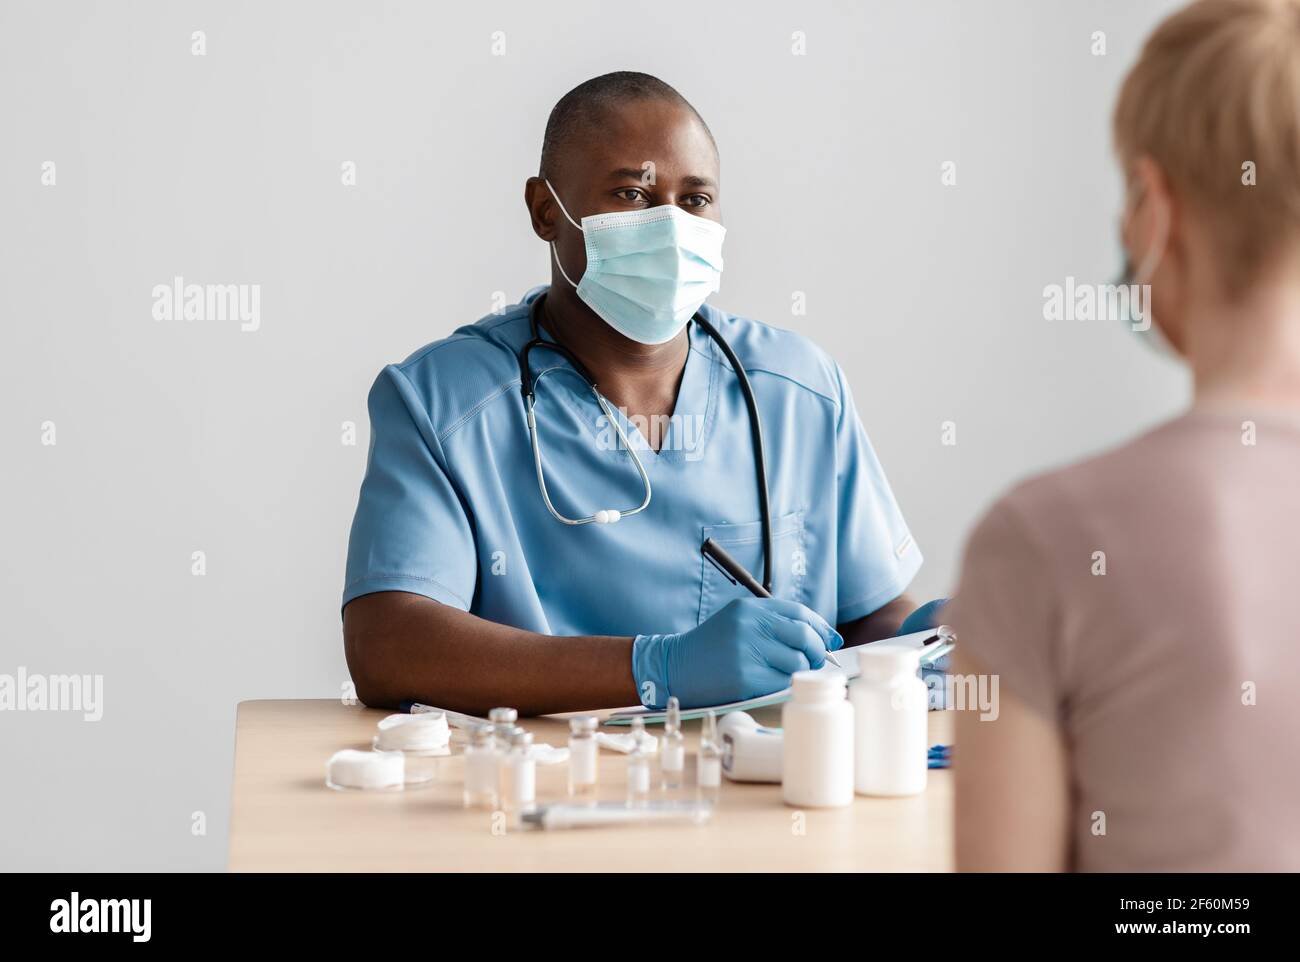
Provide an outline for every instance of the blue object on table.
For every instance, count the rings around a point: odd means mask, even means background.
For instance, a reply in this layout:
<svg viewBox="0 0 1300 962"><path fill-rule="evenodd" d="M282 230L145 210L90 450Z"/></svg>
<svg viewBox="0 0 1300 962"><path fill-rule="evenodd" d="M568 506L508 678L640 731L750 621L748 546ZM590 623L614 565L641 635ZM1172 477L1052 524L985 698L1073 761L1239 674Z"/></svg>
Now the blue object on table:
<svg viewBox="0 0 1300 962"><path fill-rule="evenodd" d="M928 762L927 767L930 769L943 769L951 767L951 752L952 746L948 745L934 745L929 748L928 753Z"/></svg>

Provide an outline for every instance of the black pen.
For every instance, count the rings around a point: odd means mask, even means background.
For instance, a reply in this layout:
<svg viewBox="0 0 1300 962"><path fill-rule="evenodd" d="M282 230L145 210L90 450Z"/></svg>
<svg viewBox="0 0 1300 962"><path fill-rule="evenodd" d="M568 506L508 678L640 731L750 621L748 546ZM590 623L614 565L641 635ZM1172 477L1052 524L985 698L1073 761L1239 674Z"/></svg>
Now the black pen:
<svg viewBox="0 0 1300 962"><path fill-rule="evenodd" d="M710 538L704 541L701 550L705 557L732 583L744 588L757 598L769 598L773 596L746 569L718 544ZM844 668L828 649L826 659L837 668Z"/></svg>

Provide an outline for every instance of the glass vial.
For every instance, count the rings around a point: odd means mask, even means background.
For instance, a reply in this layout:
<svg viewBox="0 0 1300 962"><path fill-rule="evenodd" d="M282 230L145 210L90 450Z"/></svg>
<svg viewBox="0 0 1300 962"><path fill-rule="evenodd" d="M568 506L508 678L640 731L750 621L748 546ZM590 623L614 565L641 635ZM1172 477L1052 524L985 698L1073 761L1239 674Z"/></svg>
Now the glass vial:
<svg viewBox="0 0 1300 962"><path fill-rule="evenodd" d="M722 745L718 732L717 716L713 711L709 711L704 717L697 756L697 786L699 795L702 800L715 802L718 796L722 777Z"/></svg>
<svg viewBox="0 0 1300 962"><path fill-rule="evenodd" d="M493 732L495 749L498 766L497 778L499 805L503 808L507 807L508 767L508 755L511 743L511 738L517 723L518 713L516 709L507 707L498 707L490 710L488 717Z"/></svg>
<svg viewBox="0 0 1300 962"><path fill-rule="evenodd" d="M495 809L499 806L499 764L492 725L480 723L471 730L469 742L465 750L465 775L463 801L465 807Z"/></svg>
<svg viewBox="0 0 1300 962"><path fill-rule="evenodd" d="M535 806L536 796L536 762L531 752L534 735L517 726L512 732L509 750L506 756L507 786L506 808L516 814L531 810Z"/></svg>
<svg viewBox="0 0 1300 962"><path fill-rule="evenodd" d="M510 744L510 739L517 724L518 714L517 709L505 707L491 708L488 718L492 726L498 748L503 752L507 750Z"/></svg>
<svg viewBox="0 0 1300 962"><path fill-rule="evenodd" d="M648 800L651 784L651 760L648 742L652 744L652 739L645 730L643 719L638 717L633 719L631 728L632 748L628 755L627 772L627 801L629 806L644 805Z"/></svg>
<svg viewBox="0 0 1300 962"><path fill-rule="evenodd" d="M660 747L660 763L663 789L669 791L678 789L682 786L685 763L685 750L684 739L681 729L680 704L677 697L669 697L664 731Z"/></svg>
<svg viewBox="0 0 1300 962"><path fill-rule="evenodd" d="M580 716L570 720L570 735L568 746L570 751L568 791L571 796L593 800L597 791L597 779L599 751L596 736L598 720L595 716Z"/></svg>

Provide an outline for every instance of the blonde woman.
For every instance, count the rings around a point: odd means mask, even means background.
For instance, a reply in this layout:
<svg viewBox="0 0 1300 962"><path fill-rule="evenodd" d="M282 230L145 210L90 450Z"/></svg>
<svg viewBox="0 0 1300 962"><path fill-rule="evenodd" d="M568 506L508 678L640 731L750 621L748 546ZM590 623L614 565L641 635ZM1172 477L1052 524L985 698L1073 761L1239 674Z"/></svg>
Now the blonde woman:
<svg viewBox="0 0 1300 962"><path fill-rule="evenodd" d="M1300 0L1200 0L1172 15L1152 35L1122 88L1113 123L1117 150L1128 185L1122 235L1136 284L1150 284L1154 325L1192 370L1195 400L1190 412L1109 453L1021 484L992 508L970 538L957 599L948 615L963 643L954 672L998 674L1001 709L995 722L961 711L957 731L957 864L961 870L1300 870L1300 771L1295 763L1300 734L1300 623L1295 616L1300 589Z"/></svg>

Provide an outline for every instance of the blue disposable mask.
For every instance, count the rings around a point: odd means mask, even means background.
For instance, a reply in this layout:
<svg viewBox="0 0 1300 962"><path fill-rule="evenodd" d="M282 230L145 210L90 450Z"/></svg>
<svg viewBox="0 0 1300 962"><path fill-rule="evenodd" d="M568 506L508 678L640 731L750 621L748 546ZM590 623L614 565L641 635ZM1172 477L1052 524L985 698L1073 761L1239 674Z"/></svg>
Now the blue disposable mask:
<svg viewBox="0 0 1300 962"><path fill-rule="evenodd" d="M715 222L686 212L672 204L641 210L596 214L583 217L580 224L571 217L551 185L546 182L566 218L585 235L586 270L575 285L560 262L553 242L552 249L558 269L584 302L612 328L632 340L649 345L665 343L676 336L712 292L718 291L723 263L721 251L725 228Z"/></svg>
<svg viewBox="0 0 1300 962"><path fill-rule="evenodd" d="M1128 308L1121 320L1130 326L1133 331L1146 332L1152 328L1152 308L1150 292L1150 283L1166 252L1169 232L1169 220L1164 208L1158 208L1154 242L1138 263L1134 262L1123 243L1123 234L1129 217L1133 216L1144 197L1144 189L1139 187L1132 203L1127 204L1121 227L1120 245L1123 258L1123 264L1120 275L1115 282L1115 286L1126 287L1135 292L1140 292L1142 307L1141 312L1135 312L1132 297L1127 302ZM1154 340L1161 353L1173 354L1172 350L1157 326Z"/></svg>

